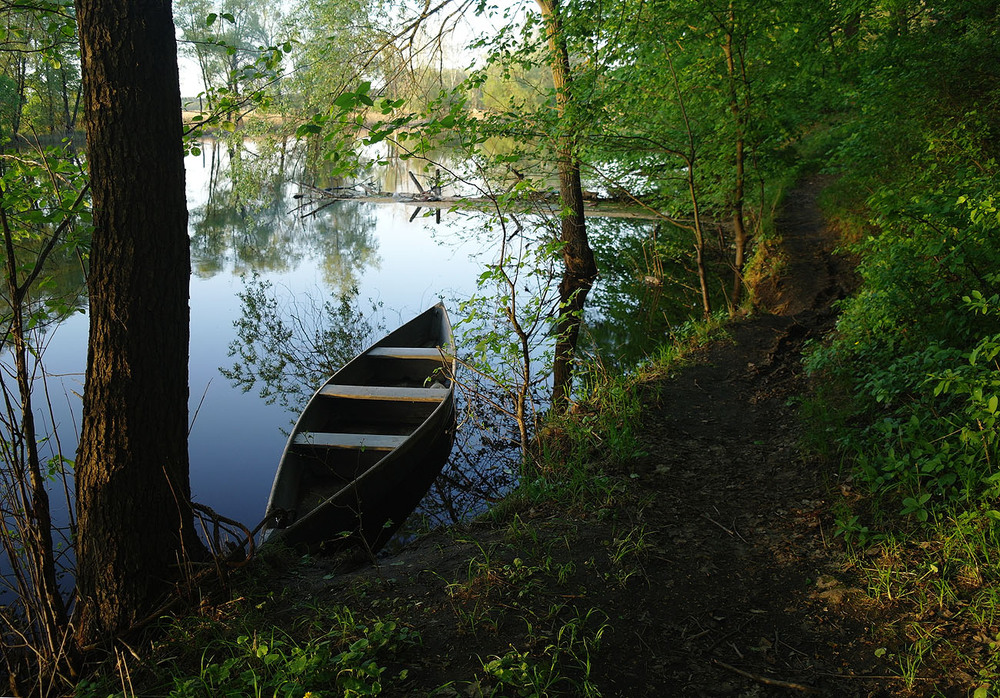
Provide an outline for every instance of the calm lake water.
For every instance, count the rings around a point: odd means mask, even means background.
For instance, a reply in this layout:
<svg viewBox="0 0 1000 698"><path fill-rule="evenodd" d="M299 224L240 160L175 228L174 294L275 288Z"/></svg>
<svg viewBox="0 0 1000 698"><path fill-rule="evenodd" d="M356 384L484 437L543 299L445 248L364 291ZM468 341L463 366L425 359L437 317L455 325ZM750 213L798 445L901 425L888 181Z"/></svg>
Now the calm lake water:
<svg viewBox="0 0 1000 698"><path fill-rule="evenodd" d="M219 373L219 368L233 365L227 351L236 334L234 323L244 311L238 294L245 289L243 277L253 271L280 296L329 300L340 291L356 287L362 302L368 299L381 304L385 328L391 329L441 300L454 309L454 299L468 296L474 288L481 265L469 258L474 244L421 215L409 223L414 208L399 204L369 204L341 201L306 219L291 212L300 202L291 197L299 189L294 182L280 183L267 200L241 197L227 177L225 158L213 162L212 143L206 143L203 155L187 157L187 187L192 236L190 410L193 422L189 438L193 498L224 515L253 526L262 518L270 485L294 415L277 404L268 404L254 391L244 393ZM71 457L75 450L86 356L88 317L77 313L54 330L44 356L63 452ZM52 426L46 414L44 429L47 434Z"/></svg>
<svg viewBox="0 0 1000 698"><path fill-rule="evenodd" d="M381 305L381 322L388 331L442 299L457 323L458 302L472 295L485 264L493 262L497 235L484 231L480 215L449 212L440 225L432 217L414 216L413 206L343 201L303 218L302 200L294 198L300 167L291 151L246 151L232 159L208 141L200 154L187 157L187 188L192 246L190 412L194 420L189 437L193 499L253 528L261 519L275 469L295 415L278 404L269 404L256 393L235 388L218 370L234 363L228 354L243 308L239 297L248 275L255 274L284 297L322 302L355 287L362 307L370 300ZM649 283L648 262L655 225L647 221L591 220L592 237L605 251L601 264L604 273L587 314L589 334L611 362L630 364L641 359L643 347L663 336L664 328L686 320L695 306L695 295L678 286L676 295L665 298L662 283ZM63 451L69 458L75 454L86 353L88 318L78 313L61 324L52 334L44 358L56 423L45 414L40 430L58 429ZM682 236L675 241L675 272L684 275L689 241ZM409 184L399 171L380 175L382 188L402 187ZM658 245L674 255L661 234Z"/></svg>

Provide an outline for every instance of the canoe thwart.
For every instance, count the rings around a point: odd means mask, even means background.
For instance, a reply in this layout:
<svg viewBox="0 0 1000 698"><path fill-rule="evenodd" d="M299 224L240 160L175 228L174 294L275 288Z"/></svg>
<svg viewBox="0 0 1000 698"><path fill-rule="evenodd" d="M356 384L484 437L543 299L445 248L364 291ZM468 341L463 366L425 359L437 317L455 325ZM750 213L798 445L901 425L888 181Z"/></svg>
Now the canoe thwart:
<svg viewBox="0 0 1000 698"><path fill-rule="evenodd" d="M437 359L448 358L448 354L439 347L376 347L371 349L367 353L369 356L381 358L414 359Z"/></svg>
<svg viewBox="0 0 1000 698"><path fill-rule="evenodd" d="M369 386L328 384L319 391L322 396L361 399L406 401L411 402L440 402L446 399L451 393L451 389L440 387L428 387Z"/></svg>
<svg viewBox="0 0 1000 698"><path fill-rule="evenodd" d="M301 432L296 434L293 443L298 446L306 446L362 450L390 451L402 445L407 439L408 435L361 434L318 432Z"/></svg>

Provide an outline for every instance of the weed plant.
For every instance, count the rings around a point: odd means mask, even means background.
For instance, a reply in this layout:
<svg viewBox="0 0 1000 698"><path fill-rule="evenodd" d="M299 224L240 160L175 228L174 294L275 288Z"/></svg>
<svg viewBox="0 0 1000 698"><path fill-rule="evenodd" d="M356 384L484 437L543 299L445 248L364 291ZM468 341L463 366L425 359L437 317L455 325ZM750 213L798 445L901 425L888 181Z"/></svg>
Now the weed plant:
<svg viewBox="0 0 1000 698"><path fill-rule="evenodd" d="M1000 583L995 558L1000 487L997 417L1000 406L1000 273L1000 249L996 244L997 150L991 126L983 121L979 96L956 90L940 96L922 89L921 100L941 107L932 119L912 105L914 84L902 83L886 94L886 85L870 76L859 83L858 99L871 113L865 130L847 135L836 156L845 173L829 193L828 212L858 263L862 285L855 295L841 302L837 329L825 343L813 346L805 364L819 384L814 397L803 404L803 418L813 429L809 442L840 467L844 498L837 507L837 530L852 553L848 563L874 601L915 619L887 632L886 644L899 662L899 673L912 688L929 670L938 676L963 674L978 682L977 698L996 694L998 683L995 604ZM936 60L908 38L900 38L913 62Z"/></svg>
<svg viewBox="0 0 1000 698"><path fill-rule="evenodd" d="M118 667L117 675L83 681L76 690L78 698L143 695L153 691L174 698L192 698L206 696L276 696L298 698L310 695L375 696L381 693L386 680L402 680L407 672L387 675L386 661L399 651L420 643L420 635L396 620L361 616L342 604L313 604L297 607L298 616L287 631L273 625L274 607L284 602L270 594L262 598L242 598L214 609L214 616L194 616L173 620L153 652L158 667L143 674ZM133 677L142 683L134 686Z"/></svg>

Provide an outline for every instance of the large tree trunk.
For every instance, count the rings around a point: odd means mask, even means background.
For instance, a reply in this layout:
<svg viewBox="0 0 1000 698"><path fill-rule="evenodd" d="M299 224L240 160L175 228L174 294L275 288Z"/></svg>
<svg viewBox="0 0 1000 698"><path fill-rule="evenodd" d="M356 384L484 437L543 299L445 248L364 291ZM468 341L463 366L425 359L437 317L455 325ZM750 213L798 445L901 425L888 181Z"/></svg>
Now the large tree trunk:
<svg viewBox="0 0 1000 698"><path fill-rule="evenodd" d="M562 210L561 215L561 240L564 244L563 251L564 272L559 289L561 312L557 328L553 374L553 405L557 410L566 404L571 389L573 361L577 346L585 302L598 272L593 253L587 238L579 161L576 155L576 130L567 119L568 108L572 99L572 90L568 49L562 29L558 0L537 0L545 20L550 53L551 71L556 92L557 108L561 123L556 150Z"/></svg>
<svg viewBox="0 0 1000 698"><path fill-rule="evenodd" d="M570 151L561 148L559 155L559 172L561 201L564 209L561 224L561 240L565 245L562 250L564 270L559 289L561 313L556 328L557 332L553 370L553 405L558 409L566 405L571 388L573 363L576 352L586 299L597 275L596 263L587 238L583 212L583 200L579 164Z"/></svg>
<svg viewBox="0 0 1000 698"><path fill-rule="evenodd" d="M178 72L170 0L77 0L87 137L95 223L88 281L90 297L90 336L76 481L79 522L77 548L78 642L84 644L121 633L142 617L180 575L179 562L195 543L191 524L187 445L188 412L189 262Z"/></svg>

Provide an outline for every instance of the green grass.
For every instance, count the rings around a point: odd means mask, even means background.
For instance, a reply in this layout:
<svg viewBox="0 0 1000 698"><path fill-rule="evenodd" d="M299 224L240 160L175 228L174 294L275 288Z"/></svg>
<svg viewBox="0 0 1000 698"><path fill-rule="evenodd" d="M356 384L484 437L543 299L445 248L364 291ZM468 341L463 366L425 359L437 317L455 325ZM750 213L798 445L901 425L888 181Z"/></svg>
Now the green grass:
<svg viewBox="0 0 1000 698"><path fill-rule="evenodd" d="M564 695L588 698L602 695L591 679L592 661L609 626L603 613L594 609L583 611L575 609L569 620L555 622L547 632L529 624L527 630L530 643L542 647L541 651L533 653L512 648L503 654L492 656L482 661L482 668L486 676L496 683L489 696L537 696Z"/></svg>
<svg viewBox="0 0 1000 698"><path fill-rule="evenodd" d="M420 644L419 634L396 620L361 616L344 605L312 605L301 608L285 627L269 622L268 606L277 603L272 596L254 600L243 598L215 610L215 618L195 615L171 621L152 652L153 670L147 661L145 669L119 670L119 677L97 676L77 687L77 697L129 696L155 693L173 698L190 698L214 696L275 696L301 698L322 690L345 696L370 696L380 694L385 681L401 678L388 675L384 660L403 648Z"/></svg>
<svg viewBox="0 0 1000 698"><path fill-rule="evenodd" d="M899 522L899 530L881 535L877 540L851 545L845 563L878 607L892 611L895 617L906 619L895 640L900 644L894 651L901 676L908 687L914 686L923 675L946 676L960 673L976 678L989 696L1000 695L1000 655L997 651L1000 598L1000 534L996 520L984 513L953 510L951 514L919 526L908 520Z"/></svg>

